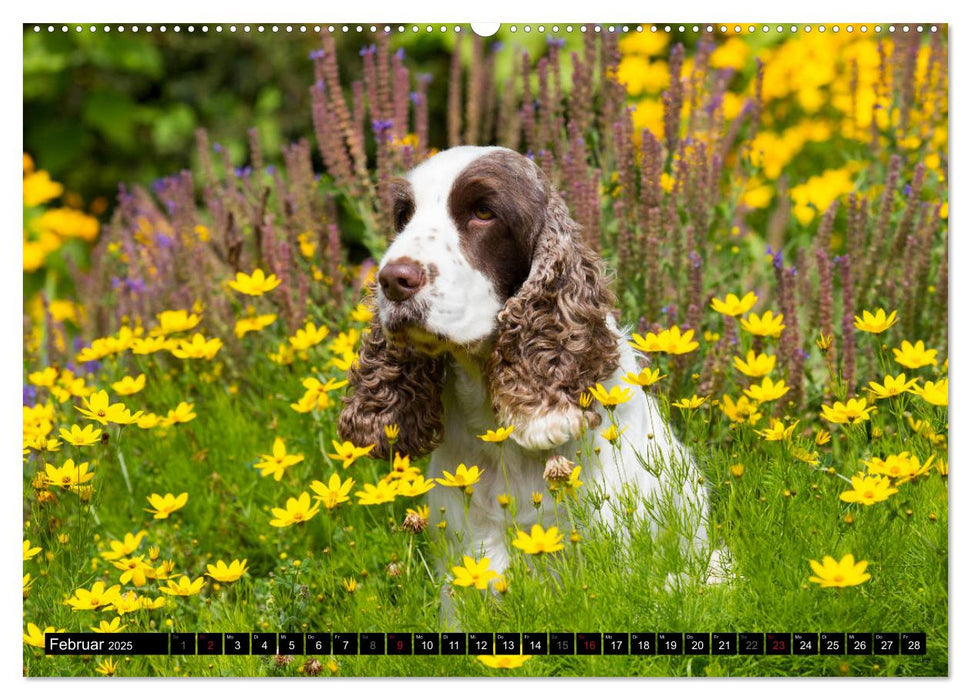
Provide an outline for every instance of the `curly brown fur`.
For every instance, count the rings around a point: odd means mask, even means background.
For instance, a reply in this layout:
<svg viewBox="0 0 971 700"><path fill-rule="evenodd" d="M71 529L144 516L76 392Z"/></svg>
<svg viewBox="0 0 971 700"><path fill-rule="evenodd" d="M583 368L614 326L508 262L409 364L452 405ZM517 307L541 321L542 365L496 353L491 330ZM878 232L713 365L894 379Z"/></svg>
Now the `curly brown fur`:
<svg viewBox="0 0 971 700"><path fill-rule="evenodd" d="M599 260L580 238L578 226L570 217L565 204L556 192L551 192L541 229L535 241L530 275L517 294L509 299L498 316L498 337L487 367L494 409L503 424L512 424L554 412L580 415L579 398L583 391L611 374L618 365L617 334L607 326L607 319L616 303Z"/></svg>
<svg viewBox="0 0 971 700"><path fill-rule="evenodd" d="M348 377L353 393L343 398L344 406L339 417L338 430L341 437L359 446L376 445L371 455L378 458L388 458L389 444L384 430L386 425L397 424L400 430L394 450L416 458L428 453L441 443L443 435L441 392L445 359L429 357L404 346L389 343L376 316L369 331L363 338L358 365L350 369Z"/></svg>

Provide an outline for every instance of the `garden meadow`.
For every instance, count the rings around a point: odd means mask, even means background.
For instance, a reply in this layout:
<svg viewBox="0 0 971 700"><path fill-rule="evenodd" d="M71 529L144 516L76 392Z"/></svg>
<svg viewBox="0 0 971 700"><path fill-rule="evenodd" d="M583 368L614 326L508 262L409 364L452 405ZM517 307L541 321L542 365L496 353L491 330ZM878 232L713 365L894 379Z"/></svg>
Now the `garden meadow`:
<svg viewBox="0 0 971 700"><path fill-rule="evenodd" d="M489 40L468 31L399 31L397 25L354 33L308 32L294 55L311 73L301 104L313 126L300 139L269 148L258 126L236 136L247 148L225 146L200 129L180 171L151 181L122 181L114 200L86 200L30 152L24 153L23 578L23 669L26 676L939 676L948 674L948 92L946 25L883 25L682 29L651 25L506 26ZM430 489L475 490L481 467L465 462L441 479L425 478L422 461L399 453L384 461L337 436L336 422L350 369L375 316L370 286L394 226L388 182L446 146L495 143L526 153L551 177L591 246L606 261L641 370L618 385L594 385L578 399L614 407L641 391L651 394L697 461L709 492L712 542L732 552L733 576L717 586L691 576L671 585L666 572L684 569L679 549L653 534L649 519L629 514L622 536L598 526L592 514L604 504L584 481L585 454L526 504L505 497L513 562L501 577L482 559L461 556L444 546L449 523L422 503ZM44 656L44 632L422 632L443 630L439 596L443 584L451 589L458 629L488 632L926 632L927 655L811 656L334 656ZM535 508L557 513L557 526L525 532L515 526L515 512ZM645 440L615 424L599 426L611 442ZM498 424L480 438L502 444L510 430Z"/></svg>

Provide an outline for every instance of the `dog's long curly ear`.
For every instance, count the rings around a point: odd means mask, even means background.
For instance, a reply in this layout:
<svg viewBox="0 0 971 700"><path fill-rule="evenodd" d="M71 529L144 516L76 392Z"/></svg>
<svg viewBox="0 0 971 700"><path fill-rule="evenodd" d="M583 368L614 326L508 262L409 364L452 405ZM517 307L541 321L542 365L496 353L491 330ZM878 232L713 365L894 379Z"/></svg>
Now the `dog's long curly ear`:
<svg viewBox="0 0 971 700"><path fill-rule="evenodd" d="M441 442L443 434L441 391L444 367L443 360L420 354L407 347L389 344L376 315L363 339L358 364L350 369L348 376L353 393L344 397L338 428L341 438L360 446L375 445L372 455L378 458L388 458L389 446L384 427L395 423L399 428L399 435L394 445L395 451L417 458L431 451Z"/></svg>
<svg viewBox="0 0 971 700"><path fill-rule="evenodd" d="M585 244L561 197L551 187L545 215L532 236L530 273L520 290L508 300L498 316L499 334L487 367L494 410L502 424L516 426L511 437L526 449L550 449L578 436L586 420L597 414L585 414L578 401L581 393L613 372L619 363L618 336L607 320L616 304L599 259Z"/></svg>

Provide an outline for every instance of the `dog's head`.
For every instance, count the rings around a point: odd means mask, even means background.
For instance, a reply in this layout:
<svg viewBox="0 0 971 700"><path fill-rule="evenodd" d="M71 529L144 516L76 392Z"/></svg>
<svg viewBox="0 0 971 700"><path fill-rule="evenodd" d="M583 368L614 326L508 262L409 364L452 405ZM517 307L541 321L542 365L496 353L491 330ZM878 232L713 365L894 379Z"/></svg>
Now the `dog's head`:
<svg viewBox="0 0 971 700"><path fill-rule="evenodd" d="M512 437L529 449L551 447L577 435L584 421L578 402L581 392L617 367L616 337L607 320L614 303L598 261L581 240L578 227L541 170L530 159L505 148L458 147L439 153L392 184L396 236L378 268L375 319L362 347L359 365L349 373L354 394L346 398L339 425L342 436L358 444L377 444L376 454L388 452L383 427L394 422L401 428L397 449L417 457L435 447L442 439L440 390L447 353L460 354L482 365L498 423L516 426Z"/></svg>

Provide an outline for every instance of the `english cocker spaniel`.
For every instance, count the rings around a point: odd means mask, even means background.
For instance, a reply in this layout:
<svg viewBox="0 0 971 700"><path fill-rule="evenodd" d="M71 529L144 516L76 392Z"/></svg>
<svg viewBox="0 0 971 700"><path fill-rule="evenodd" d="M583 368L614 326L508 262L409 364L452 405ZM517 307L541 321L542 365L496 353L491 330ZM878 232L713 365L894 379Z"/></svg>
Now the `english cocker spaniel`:
<svg viewBox="0 0 971 700"><path fill-rule="evenodd" d="M622 376L638 371L634 353L613 320L615 301L598 257L584 244L564 202L535 162L506 148L461 146L438 153L392 184L396 235L379 266L375 314L356 365L349 373L351 389L339 419L340 436L359 445L376 444L373 455L387 457L386 425L397 424L401 431L393 449L416 458L431 452L430 473L435 478L463 463L483 469L466 512L462 489L435 488L428 494L432 518L445 518L449 529L466 530L455 542L466 555L489 558L492 569L501 573L510 562L508 528L499 496L506 494L519 504L515 525L528 532L532 524L553 525L554 508L529 508L533 492L545 492L544 472L557 455L575 461L583 451L583 486L607 495L594 517L611 526L634 486L643 512L651 499L664 499L680 516L654 527L674 529L693 550L708 551L704 514L706 499L695 465L663 419L652 397L637 388L632 399L615 407L614 420L624 434L612 444L600 434L610 421L600 404L581 406L581 395L594 385L623 386ZM513 427L510 439L500 446L477 437L496 427Z"/></svg>

